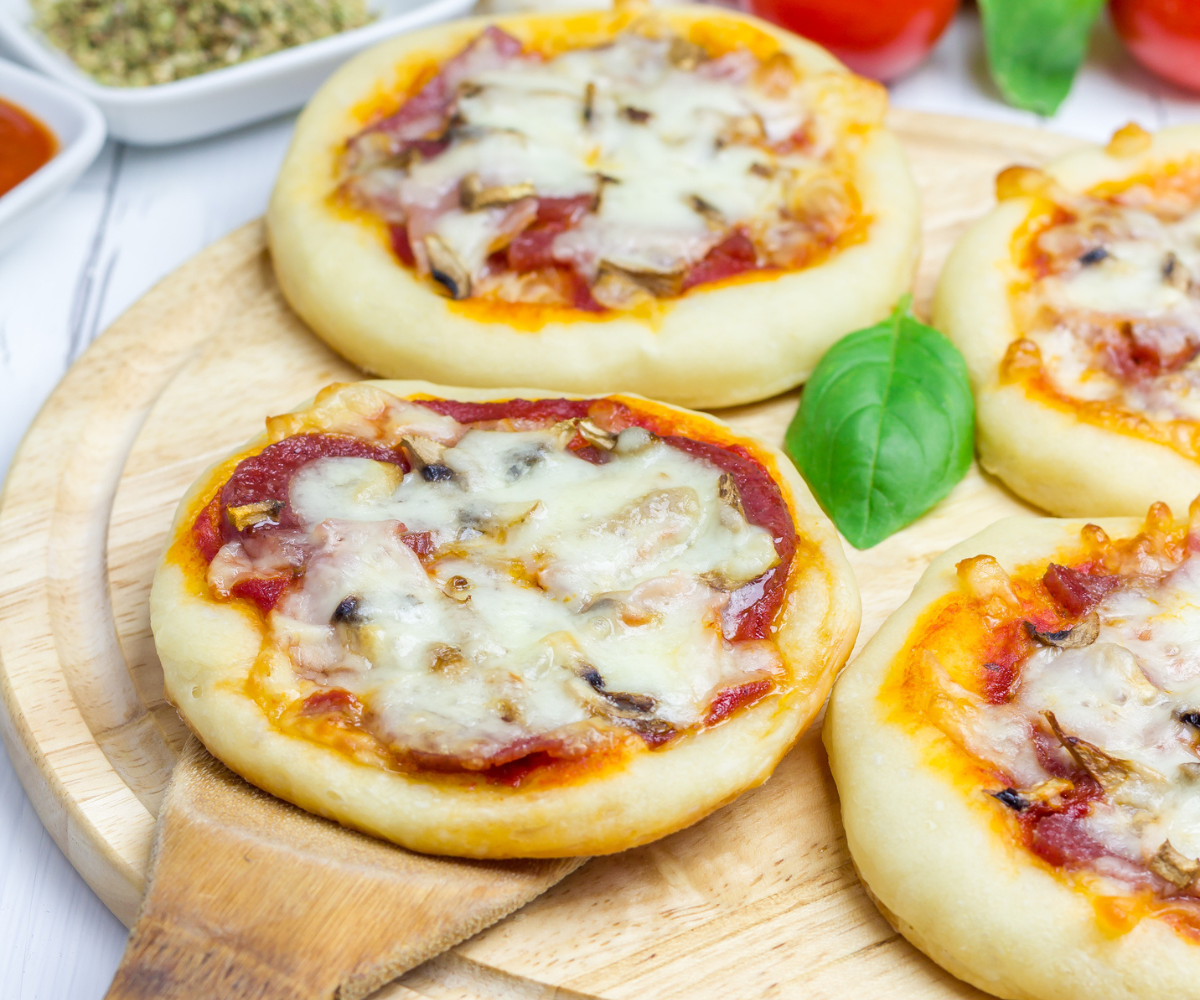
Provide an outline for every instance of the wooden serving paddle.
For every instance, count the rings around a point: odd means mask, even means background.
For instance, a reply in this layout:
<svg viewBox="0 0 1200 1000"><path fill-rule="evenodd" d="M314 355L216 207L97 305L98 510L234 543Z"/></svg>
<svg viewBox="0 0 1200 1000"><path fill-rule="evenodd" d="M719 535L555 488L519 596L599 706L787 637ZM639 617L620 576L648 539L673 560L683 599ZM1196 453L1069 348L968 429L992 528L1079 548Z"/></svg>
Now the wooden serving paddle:
<svg viewBox="0 0 1200 1000"><path fill-rule="evenodd" d="M420 855L352 831L298 809L245 782L210 755L193 736L176 767L159 815L146 893L106 1000L244 1000L356 1000L519 908L576 869L585 859L478 861Z"/></svg>

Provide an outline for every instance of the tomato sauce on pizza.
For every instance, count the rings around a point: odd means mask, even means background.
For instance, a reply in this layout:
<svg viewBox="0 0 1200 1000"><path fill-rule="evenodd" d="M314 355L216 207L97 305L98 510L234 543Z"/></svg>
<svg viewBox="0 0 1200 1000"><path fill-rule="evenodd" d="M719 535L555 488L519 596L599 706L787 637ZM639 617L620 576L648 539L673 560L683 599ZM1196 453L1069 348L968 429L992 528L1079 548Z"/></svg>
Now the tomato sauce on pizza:
<svg viewBox="0 0 1200 1000"><path fill-rule="evenodd" d="M1141 531L1128 539L1111 539L1096 524L1083 528L1079 545L1009 574L988 554L958 563L959 588L932 604L914 627L891 670L883 692L894 722L907 726L933 726L941 735L930 747L939 764L971 790L981 808L993 809L997 830L1090 895L1102 925L1120 934L1146 915L1161 918L1189 937L1200 941L1200 685L1200 537L1200 508L1193 509L1193 522L1176 523L1165 505L1153 507Z"/></svg>
<svg viewBox="0 0 1200 1000"><path fill-rule="evenodd" d="M875 85L845 74L804 74L777 48L761 55L745 44L721 50L698 29L696 40L662 30L626 30L602 45L526 45L497 26L489 26L466 47L419 77L412 87L346 142L337 199L383 222L395 260L478 317L519 313L522 308L569 310L575 317L643 310L699 286L813 266L865 235L866 221L849 175L858 133L882 118L883 102Z"/></svg>
<svg viewBox="0 0 1200 1000"><path fill-rule="evenodd" d="M357 386L358 398L334 420L287 416L269 420L270 443L219 470L187 536L203 587L220 599L243 602L263 617L264 645L246 688L280 730L336 749L362 762L435 780L519 785L573 780L721 721L777 691L787 673L771 635L800 541L781 490L761 460L740 443L719 440L683 415L621 398L514 400L478 403L428 398L402 399Z"/></svg>

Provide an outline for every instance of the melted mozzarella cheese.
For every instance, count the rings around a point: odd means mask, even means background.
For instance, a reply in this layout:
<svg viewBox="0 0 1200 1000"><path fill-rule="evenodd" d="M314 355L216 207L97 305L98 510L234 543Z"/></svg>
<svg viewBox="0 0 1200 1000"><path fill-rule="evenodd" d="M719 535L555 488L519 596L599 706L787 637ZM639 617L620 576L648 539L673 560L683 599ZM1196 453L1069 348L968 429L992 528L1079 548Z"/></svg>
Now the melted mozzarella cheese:
<svg viewBox="0 0 1200 1000"><path fill-rule="evenodd" d="M270 617L272 635L303 677L349 689L368 704L375 733L393 745L421 753L445 755L480 766L506 748L553 734L585 748L601 737L605 726L663 724L680 729L700 724L714 694L726 686L775 675L781 665L772 642L730 642L721 630L732 592L779 562L771 536L721 496L721 470L647 436L639 449L617 449L602 466L576 458L557 431L460 430L461 437L440 455L438 477L412 471L397 482L397 467L359 458L322 458L302 468L291 482L290 507L310 536L313 549L299 587L287 592ZM426 567L403 541L404 534L429 532L437 551Z"/></svg>
<svg viewBox="0 0 1200 1000"><path fill-rule="evenodd" d="M1173 372L1140 375L1133 380L1116 377L1100 368L1096 354L1104 349L1091 342L1092 331L1100 325L1128 322L1143 324L1168 356L1184 344L1185 336L1200 337L1200 209L1173 221L1164 221L1148 211L1116 207L1101 202L1095 222L1107 256L1092 265L1073 263L1061 272L1040 279L1030 291L1028 312L1037 318L1025 336L1038 345L1050 381L1060 392L1078 399L1113 401L1157 420L1185 419L1200 420L1200 357ZM1084 223L1072 223L1072 231Z"/></svg>
<svg viewBox="0 0 1200 1000"><path fill-rule="evenodd" d="M1132 651L1117 642L1102 638L1082 649L1041 649L1024 663L1018 702L1032 720L1047 711L1054 713L1063 731L1093 743L1117 758L1135 761L1166 775L1173 772L1179 764L1197 760L1194 750L1180 738L1187 736L1186 728L1177 720L1178 702L1149 682Z"/></svg>
<svg viewBox="0 0 1200 1000"><path fill-rule="evenodd" d="M1195 308L1188 295L1186 283L1164 280L1164 262L1168 254L1173 254L1178 265L1193 275L1200 274L1200 247L1196 243L1200 230L1200 211L1196 211L1175 222L1165 222L1147 212L1130 209L1108 208L1105 221L1115 232L1102 243L1107 256L1097 263L1075 267L1049 281L1045 287L1055 304L1093 312L1131 316L1159 317L1181 312L1192 312Z"/></svg>
<svg viewBox="0 0 1200 1000"><path fill-rule="evenodd" d="M1047 731L1046 713L1052 713L1064 734L1082 739L1125 764L1127 778L1106 789L1106 795L1081 821L1085 832L1119 857L1143 862L1154 856L1165 839L1187 857L1200 858L1200 762L1197 728L1181 721L1181 715L1200 709L1200 560L1191 557L1159 583L1135 583L1111 594L1096 608L1102 625L1096 642L1080 649L1040 648L1023 662L1019 689L1010 705L989 706L974 698L971 716L962 728L970 729L971 742L963 741L970 751L1004 768L1020 786L1028 788L1051 777L1029 752L1016 753L1010 739L1014 713L1022 717L1027 740L1034 727Z"/></svg>
<svg viewBox="0 0 1200 1000"><path fill-rule="evenodd" d="M531 183L540 197L601 196L597 211L555 242L554 256L592 276L602 261L633 271L675 272L701 259L735 225L770 214L785 202L787 176L812 171L820 165L813 153L775 154L753 140L780 142L795 134L811 114L799 87L785 96L771 96L752 85L746 72L708 73L675 68L668 57L670 43L625 32L608 46L570 51L548 60L520 56L505 68L474 74L458 97L456 139L445 153L414 164L404 178L389 174L402 203L432 208L444 202L465 175L475 173L487 187ZM488 218L477 217L473 228L460 221L437 225L437 232L476 279L484 268ZM707 215L696 209L697 200L709 207Z"/></svg>

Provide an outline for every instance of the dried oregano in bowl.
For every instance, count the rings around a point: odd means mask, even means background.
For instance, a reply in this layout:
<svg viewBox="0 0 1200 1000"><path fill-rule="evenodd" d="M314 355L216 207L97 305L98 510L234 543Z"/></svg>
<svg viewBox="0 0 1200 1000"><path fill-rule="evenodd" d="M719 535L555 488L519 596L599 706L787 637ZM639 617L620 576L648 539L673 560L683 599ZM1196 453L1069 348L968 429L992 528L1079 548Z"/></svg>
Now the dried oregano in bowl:
<svg viewBox="0 0 1200 1000"><path fill-rule="evenodd" d="M115 86L142 86L165 83L232 65L361 26L374 19L364 0L32 0L36 27L81 69L102 83Z"/></svg>

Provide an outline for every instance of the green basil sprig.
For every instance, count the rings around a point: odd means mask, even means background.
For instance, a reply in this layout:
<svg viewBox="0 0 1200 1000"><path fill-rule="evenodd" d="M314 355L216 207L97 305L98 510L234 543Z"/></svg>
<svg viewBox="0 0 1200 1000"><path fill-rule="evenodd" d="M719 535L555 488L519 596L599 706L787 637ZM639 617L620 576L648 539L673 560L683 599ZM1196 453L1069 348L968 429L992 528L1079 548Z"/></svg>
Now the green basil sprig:
<svg viewBox="0 0 1200 1000"><path fill-rule="evenodd" d="M904 296L886 321L846 336L826 353L803 389L799 408L787 431L785 445L820 503L847 539L858 549L869 548L915 519L944 497L968 470L973 454L974 405L963 356L942 334L918 321L911 312L911 296Z"/></svg>
<svg viewBox="0 0 1200 1000"><path fill-rule="evenodd" d="M1043 115L1052 115L1068 94L1075 74L1085 55L1092 27L1104 0L979 0L986 51L992 77L1005 100L1014 106Z"/></svg>

